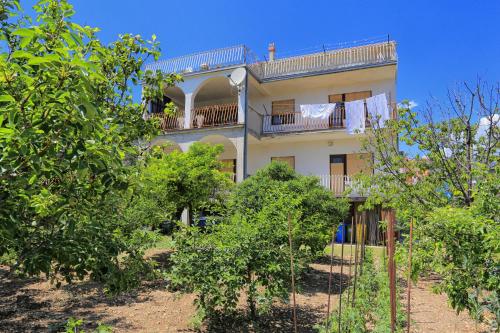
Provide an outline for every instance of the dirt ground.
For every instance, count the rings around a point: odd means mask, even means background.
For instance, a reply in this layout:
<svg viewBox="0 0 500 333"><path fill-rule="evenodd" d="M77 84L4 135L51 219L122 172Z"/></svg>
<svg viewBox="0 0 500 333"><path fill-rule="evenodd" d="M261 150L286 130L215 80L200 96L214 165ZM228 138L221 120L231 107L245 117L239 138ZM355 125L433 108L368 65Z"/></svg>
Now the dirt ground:
<svg viewBox="0 0 500 333"><path fill-rule="evenodd" d="M447 297L443 294L438 295L431 291L434 281L431 277L420 281L411 290L411 322L412 320L411 332L416 333L438 332L455 333L469 332L472 333L484 333L489 332L487 327L482 324L478 324L468 316L467 311L463 312L458 315L447 305Z"/></svg>
<svg viewBox="0 0 500 333"><path fill-rule="evenodd" d="M65 322L70 317L81 319L90 324L85 329L94 328L97 323L104 323L113 327L113 332L193 332L190 322L195 310L193 303L194 295L181 295L167 291L165 282L145 283L137 291L112 298L107 297L99 285L92 282L84 282L71 285L65 285L57 289L44 280L36 279L20 279L8 277L6 268L0 266L0 332L61 332ZM421 281L412 291L412 332L448 332L452 333L485 332L484 328L476 325L465 313L457 315L447 305L446 296L433 294L430 290L432 281ZM299 332L314 332L314 325L324 320L327 312L329 259L325 258L311 266L302 283L303 287L297 296ZM285 304L277 304L266 318L261 318L258 324L236 319L233 323L224 323L224 328L213 328L211 332L291 332L290 307ZM333 278L332 309L336 308L340 289L340 261L335 261ZM162 264L168 256L165 251L158 250L149 254ZM342 282L344 289L348 280L348 266L344 265L344 272Z"/></svg>

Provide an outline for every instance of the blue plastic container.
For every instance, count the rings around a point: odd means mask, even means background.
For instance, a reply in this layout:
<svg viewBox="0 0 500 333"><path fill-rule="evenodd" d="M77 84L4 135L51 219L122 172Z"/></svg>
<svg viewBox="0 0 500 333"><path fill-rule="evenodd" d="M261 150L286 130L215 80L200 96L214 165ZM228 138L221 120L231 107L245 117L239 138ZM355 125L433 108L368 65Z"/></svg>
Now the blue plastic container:
<svg viewBox="0 0 500 333"><path fill-rule="evenodd" d="M345 241L346 227L347 226L343 223L339 225L336 234L335 241L338 243L344 243Z"/></svg>

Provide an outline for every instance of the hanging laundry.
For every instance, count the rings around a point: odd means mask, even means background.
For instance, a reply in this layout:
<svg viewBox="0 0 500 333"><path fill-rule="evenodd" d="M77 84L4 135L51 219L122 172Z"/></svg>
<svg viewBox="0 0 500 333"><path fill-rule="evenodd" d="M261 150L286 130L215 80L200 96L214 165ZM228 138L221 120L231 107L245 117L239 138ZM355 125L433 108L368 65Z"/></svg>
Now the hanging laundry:
<svg viewBox="0 0 500 333"><path fill-rule="evenodd" d="M382 93L366 99L367 106L367 110L372 124L372 128L376 123L377 128L382 128L385 126L385 122L390 119L390 114L387 101L386 94Z"/></svg>
<svg viewBox="0 0 500 333"><path fill-rule="evenodd" d="M335 109L336 103L330 103L326 104L316 104L300 105L301 114L303 118L318 119L327 120L331 114Z"/></svg>
<svg viewBox="0 0 500 333"><path fill-rule="evenodd" d="M354 101L345 103L346 121L346 129L349 134L364 133L365 129L365 113L364 100L358 100Z"/></svg>

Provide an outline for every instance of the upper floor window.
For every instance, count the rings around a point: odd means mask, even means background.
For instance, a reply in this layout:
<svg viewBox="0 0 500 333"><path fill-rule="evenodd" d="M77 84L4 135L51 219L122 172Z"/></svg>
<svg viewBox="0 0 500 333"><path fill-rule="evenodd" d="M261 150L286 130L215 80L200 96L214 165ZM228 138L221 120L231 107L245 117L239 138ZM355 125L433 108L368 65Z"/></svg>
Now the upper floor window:
<svg viewBox="0 0 500 333"><path fill-rule="evenodd" d="M280 100L272 102L272 117L271 121L272 125L293 124L295 121L295 99L288 99L286 100Z"/></svg>

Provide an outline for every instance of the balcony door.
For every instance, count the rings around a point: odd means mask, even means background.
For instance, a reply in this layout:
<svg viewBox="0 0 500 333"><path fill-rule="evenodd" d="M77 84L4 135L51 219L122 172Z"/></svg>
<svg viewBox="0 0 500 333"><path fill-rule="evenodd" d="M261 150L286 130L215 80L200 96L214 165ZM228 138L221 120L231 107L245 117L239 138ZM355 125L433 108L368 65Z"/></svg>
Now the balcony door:
<svg viewBox="0 0 500 333"><path fill-rule="evenodd" d="M345 112L344 103L361 99L365 99L372 96L372 90L368 91L364 91L347 93L339 94L333 94L328 96L329 103L338 103L335 110L330 118L330 127L345 127Z"/></svg>
<svg viewBox="0 0 500 333"><path fill-rule="evenodd" d="M332 191L335 195L339 195L343 193L345 188L344 187L344 181L346 173L347 173L346 156L345 154L341 155L330 155L330 167L329 165L330 173L330 187Z"/></svg>
<svg viewBox="0 0 500 333"><path fill-rule="evenodd" d="M295 99L290 99L288 100L280 100L272 102L272 110L271 125L276 125L295 124Z"/></svg>

